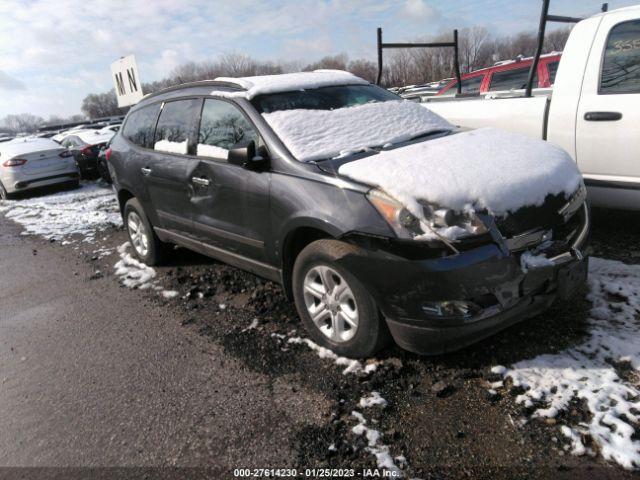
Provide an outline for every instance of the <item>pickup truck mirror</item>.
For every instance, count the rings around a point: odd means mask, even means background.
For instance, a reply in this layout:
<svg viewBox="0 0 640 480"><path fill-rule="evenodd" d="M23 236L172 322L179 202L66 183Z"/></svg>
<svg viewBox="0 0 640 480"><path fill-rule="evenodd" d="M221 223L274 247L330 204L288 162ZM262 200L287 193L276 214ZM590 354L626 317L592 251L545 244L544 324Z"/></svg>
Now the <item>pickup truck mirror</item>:
<svg viewBox="0 0 640 480"><path fill-rule="evenodd" d="M228 157L228 162L232 164L237 165L250 170L259 170L264 168L268 164L268 160L266 156L266 152L263 152L262 149L256 150L256 145L254 140L249 140L239 144L233 149L229 150Z"/></svg>

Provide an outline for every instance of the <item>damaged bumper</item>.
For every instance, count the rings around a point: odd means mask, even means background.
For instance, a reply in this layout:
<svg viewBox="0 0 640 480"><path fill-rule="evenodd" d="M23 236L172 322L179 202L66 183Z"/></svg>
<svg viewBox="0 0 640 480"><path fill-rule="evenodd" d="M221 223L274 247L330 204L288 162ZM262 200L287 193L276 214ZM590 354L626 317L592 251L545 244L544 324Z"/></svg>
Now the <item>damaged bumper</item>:
<svg viewBox="0 0 640 480"><path fill-rule="evenodd" d="M558 298L569 298L586 282L589 259L583 257L580 250L584 245L589 230L589 211L584 206L584 221L568 249L548 259L548 264L523 271L520 262L520 253L511 251L502 244L494 243L469 250L456 255L427 259L408 259L381 249L366 249L362 256L351 256L341 259L345 266L355 273L373 294L384 316L396 343L403 348L420 354L437 354L455 350L478 341L518 322L542 312Z"/></svg>

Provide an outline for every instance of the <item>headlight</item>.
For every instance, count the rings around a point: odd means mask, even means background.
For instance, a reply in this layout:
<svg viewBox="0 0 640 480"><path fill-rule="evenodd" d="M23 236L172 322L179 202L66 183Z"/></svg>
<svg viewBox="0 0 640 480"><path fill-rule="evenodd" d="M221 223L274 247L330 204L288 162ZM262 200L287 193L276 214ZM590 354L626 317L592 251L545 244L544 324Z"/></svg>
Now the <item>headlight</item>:
<svg viewBox="0 0 640 480"><path fill-rule="evenodd" d="M367 198L392 228L399 238L413 238L425 234L421 228L419 219L410 212L399 202L379 190L374 189L367 192Z"/></svg>
<svg viewBox="0 0 640 480"><path fill-rule="evenodd" d="M575 212L580 208L585 201L587 196L587 191L585 186L582 181L578 188L572 195L569 200L558 212L559 214L563 216L565 222L572 217Z"/></svg>
<svg viewBox="0 0 640 480"><path fill-rule="evenodd" d="M427 204L422 204L422 217L417 217L398 201L381 191L373 188L366 196L369 200L392 228L398 237L421 240L441 239L451 241L467 236L482 234L488 232L487 228L472 209L459 213L449 209L440 208Z"/></svg>

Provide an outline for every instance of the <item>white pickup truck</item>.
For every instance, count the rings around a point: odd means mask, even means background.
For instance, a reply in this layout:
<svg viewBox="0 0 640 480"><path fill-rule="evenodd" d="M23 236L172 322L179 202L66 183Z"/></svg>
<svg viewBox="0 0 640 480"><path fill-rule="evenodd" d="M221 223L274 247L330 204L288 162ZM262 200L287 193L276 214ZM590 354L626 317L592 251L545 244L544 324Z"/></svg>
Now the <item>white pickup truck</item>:
<svg viewBox="0 0 640 480"><path fill-rule="evenodd" d="M433 97L426 100L424 105L456 125L469 128L492 127L518 132L553 142L570 153L583 174L593 206L640 210L640 5L602 13L581 21L572 30L561 59L552 93L525 97L522 91L507 92L467 98Z"/></svg>

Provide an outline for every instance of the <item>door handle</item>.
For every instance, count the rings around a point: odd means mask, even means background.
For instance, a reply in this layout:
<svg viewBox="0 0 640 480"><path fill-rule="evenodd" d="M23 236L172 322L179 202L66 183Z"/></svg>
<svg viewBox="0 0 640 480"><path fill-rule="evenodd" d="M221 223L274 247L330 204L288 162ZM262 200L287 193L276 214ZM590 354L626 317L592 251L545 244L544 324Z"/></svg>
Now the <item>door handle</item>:
<svg viewBox="0 0 640 480"><path fill-rule="evenodd" d="M608 112L605 111L601 112L586 112L584 115L584 120L589 121L616 121L622 119L622 113L618 112Z"/></svg>
<svg viewBox="0 0 640 480"><path fill-rule="evenodd" d="M149 176L152 172L152 170L150 168L144 167L140 169L142 170L141 171L144 176Z"/></svg>
<svg viewBox="0 0 640 480"><path fill-rule="evenodd" d="M209 186L210 184L210 180L206 178L198 177L192 177L191 181L195 184L203 186Z"/></svg>

